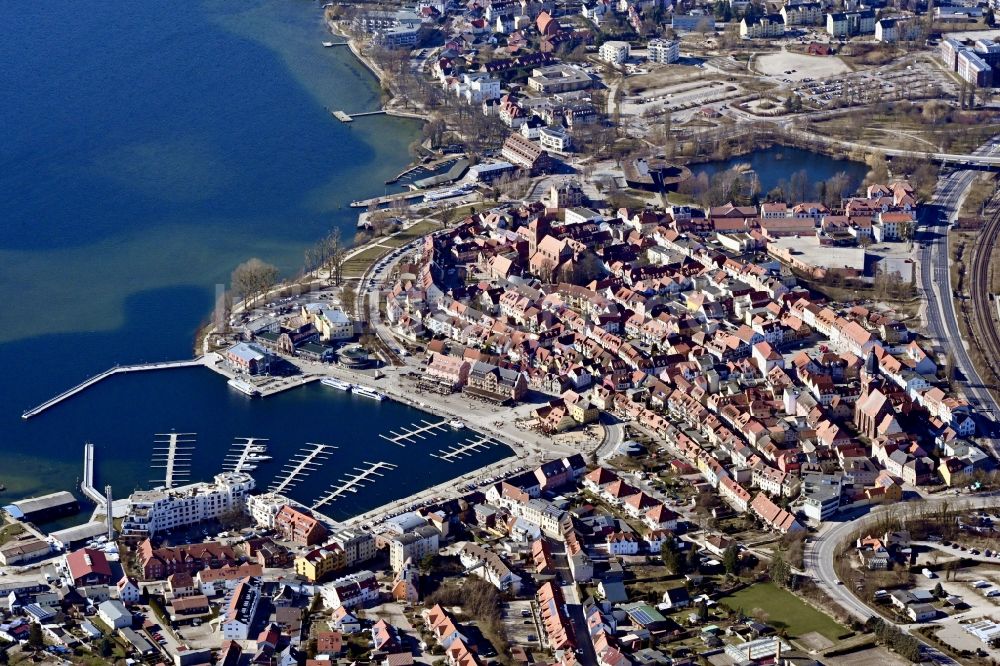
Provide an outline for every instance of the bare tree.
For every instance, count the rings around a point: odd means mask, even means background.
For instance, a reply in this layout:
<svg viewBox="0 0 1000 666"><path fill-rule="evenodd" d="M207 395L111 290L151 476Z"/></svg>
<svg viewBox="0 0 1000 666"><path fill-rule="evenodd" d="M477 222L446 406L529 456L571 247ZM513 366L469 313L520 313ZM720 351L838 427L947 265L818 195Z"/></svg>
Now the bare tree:
<svg viewBox="0 0 1000 666"><path fill-rule="evenodd" d="M280 273L276 267L257 258L252 258L235 268L231 276L232 289L238 294L245 305L265 294L276 284Z"/></svg>

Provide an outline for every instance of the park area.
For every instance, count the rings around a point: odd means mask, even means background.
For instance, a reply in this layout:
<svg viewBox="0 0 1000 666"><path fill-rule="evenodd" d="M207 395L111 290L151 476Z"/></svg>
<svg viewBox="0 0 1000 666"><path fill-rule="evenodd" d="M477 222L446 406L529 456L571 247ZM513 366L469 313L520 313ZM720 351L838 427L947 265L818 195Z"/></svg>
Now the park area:
<svg viewBox="0 0 1000 666"><path fill-rule="evenodd" d="M832 56L815 56L796 53L788 51L758 56L753 63L754 69L761 74L782 79L786 78L796 82L807 78L818 80L836 76L851 71L849 66L839 58Z"/></svg>
<svg viewBox="0 0 1000 666"><path fill-rule="evenodd" d="M830 642L829 644L809 647L821 649L837 641L847 630L831 618L802 601L796 596L772 583L758 583L722 598L719 602L735 609L741 609L746 616L754 617L770 625L779 631L784 630L790 638L811 643L812 634L818 634Z"/></svg>

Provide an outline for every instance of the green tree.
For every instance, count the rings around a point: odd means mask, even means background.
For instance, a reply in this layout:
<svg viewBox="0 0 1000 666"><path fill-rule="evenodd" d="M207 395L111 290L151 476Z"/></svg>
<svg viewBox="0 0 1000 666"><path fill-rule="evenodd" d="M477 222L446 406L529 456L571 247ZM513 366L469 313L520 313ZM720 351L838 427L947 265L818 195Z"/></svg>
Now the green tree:
<svg viewBox="0 0 1000 666"><path fill-rule="evenodd" d="M789 564L785 561L779 552L771 562L768 569L771 580L777 584L786 587L790 587L793 575Z"/></svg>
<svg viewBox="0 0 1000 666"><path fill-rule="evenodd" d="M38 623L31 623L29 629L28 646L33 649L41 649L44 645L44 639L41 627Z"/></svg>
<svg viewBox="0 0 1000 666"><path fill-rule="evenodd" d="M723 554L723 565L726 573L732 575L738 575L740 568L739 554L737 546L734 544L730 544L725 550Z"/></svg>
<svg viewBox="0 0 1000 666"><path fill-rule="evenodd" d="M661 546L660 552L664 567L673 575L683 575L685 572L685 562L680 553L673 538L667 538Z"/></svg>
<svg viewBox="0 0 1000 666"><path fill-rule="evenodd" d="M110 639L106 636L102 636L98 644L98 652L101 657L108 658L112 656L113 652L113 645Z"/></svg>

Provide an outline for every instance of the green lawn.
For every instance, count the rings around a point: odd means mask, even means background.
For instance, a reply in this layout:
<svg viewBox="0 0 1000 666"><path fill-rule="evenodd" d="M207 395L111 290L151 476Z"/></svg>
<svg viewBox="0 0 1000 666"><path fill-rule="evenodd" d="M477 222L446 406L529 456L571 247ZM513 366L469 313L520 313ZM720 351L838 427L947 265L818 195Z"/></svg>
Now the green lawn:
<svg viewBox="0 0 1000 666"><path fill-rule="evenodd" d="M4 526L2 521L0 521L0 545L2 545L14 538L24 533L25 529L22 525L15 523Z"/></svg>
<svg viewBox="0 0 1000 666"><path fill-rule="evenodd" d="M779 630L786 629L790 637L798 637L815 631L833 641L848 631L832 619L801 600L791 593L771 583L758 583L729 596L723 597L719 601L734 609L739 608L748 616L753 616L755 609L760 609L767 614L767 623Z"/></svg>

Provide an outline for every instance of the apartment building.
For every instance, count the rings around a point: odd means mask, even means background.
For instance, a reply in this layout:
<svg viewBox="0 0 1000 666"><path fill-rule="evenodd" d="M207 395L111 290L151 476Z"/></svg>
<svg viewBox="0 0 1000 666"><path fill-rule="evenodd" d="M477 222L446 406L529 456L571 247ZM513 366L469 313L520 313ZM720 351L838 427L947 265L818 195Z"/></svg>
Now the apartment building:
<svg viewBox="0 0 1000 666"><path fill-rule="evenodd" d="M248 494L255 488L255 480L246 473L225 472L215 476L212 483L198 483L167 490L136 491L129 498L128 513L122 524L122 537L129 540L144 539L166 530L184 527L210 520L230 511L243 509Z"/></svg>

